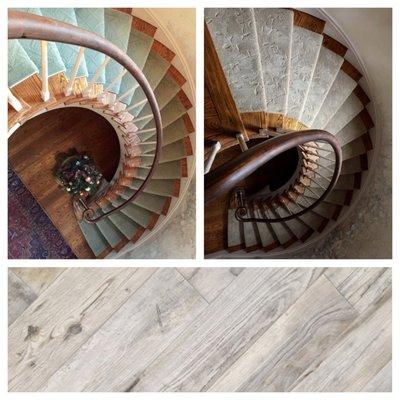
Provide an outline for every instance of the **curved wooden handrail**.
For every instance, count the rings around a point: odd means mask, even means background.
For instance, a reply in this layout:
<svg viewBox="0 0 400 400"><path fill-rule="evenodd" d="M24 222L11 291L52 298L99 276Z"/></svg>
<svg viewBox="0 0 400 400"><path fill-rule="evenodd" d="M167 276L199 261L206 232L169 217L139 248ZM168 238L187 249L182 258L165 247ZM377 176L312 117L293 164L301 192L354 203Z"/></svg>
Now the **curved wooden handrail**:
<svg viewBox="0 0 400 400"><path fill-rule="evenodd" d="M303 131L292 132L270 139L255 146L244 152L237 157L220 166L205 176L205 204L214 200L233 189L238 183L251 174L263 165L278 155L292 148L311 142L321 141L329 144L332 148L335 154L335 166L332 178L326 190L314 204L301 212L303 214L320 203L328 195L335 185L340 174L342 159L341 147L335 136L325 131L319 130L307 130Z"/></svg>
<svg viewBox="0 0 400 400"><path fill-rule="evenodd" d="M154 159L147 176L136 192L120 205L113 209L95 218L94 217L94 209L88 208L83 212L83 218L90 223L95 223L120 210L140 195L151 180L159 161L161 152L162 140L162 126L161 115L157 101L150 85L145 76L140 69L131 58L115 45L104 38L94 33L69 24L32 14L10 10L8 14L8 39L28 39L58 42L75 45L95 50L105 54L117 62L127 70L135 79L142 89L149 103L154 116L156 131L156 147Z"/></svg>

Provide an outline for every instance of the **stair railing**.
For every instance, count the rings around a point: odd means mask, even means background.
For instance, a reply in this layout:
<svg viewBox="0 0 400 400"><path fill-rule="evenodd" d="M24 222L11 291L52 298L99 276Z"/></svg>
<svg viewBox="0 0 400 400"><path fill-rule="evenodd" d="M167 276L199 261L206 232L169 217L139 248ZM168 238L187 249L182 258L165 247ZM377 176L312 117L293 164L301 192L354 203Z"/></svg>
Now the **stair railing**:
<svg viewBox="0 0 400 400"><path fill-rule="evenodd" d="M32 14L10 10L8 14L8 39L28 39L41 41L42 61L42 95L43 101L48 101L47 48L47 42L50 41L80 46L76 62L72 71L71 79L65 91L71 93L76 74L83 56L84 49L88 48L105 54L107 62L112 59L118 63L133 76L137 83L136 87L141 87L151 108L155 123L156 146L153 162L146 177L136 192L117 207L94 218L96 211L84 202L82 202L84 209L82 217L87 223L96 223L122 209L140 195L149 183L154 174L160 158L162 142L162 125L160 109L152 89L144 74L131 58L115 45L106 39L94 33L63 22ZM14 104L18 110L18 103L11 97ZM104 69L104 62L98 70ZM91 80L89 87L95 82Z"/></svg>
<svg viewBox="0 0 400 400"><path fill-rule="evenodd" d="M245 222L281 222L296 218L308 212L320 204L329 194L333 189L339 177L342 163L342 156L341 147L335 136L325 131L319 130L306 130L304 131L296 131L276 136L257 145L242 153L237 157L225 163L209 173L205 177L205 203L211 202L234 189L238 206L235 215L238 220ZM247 218L248 213L246 195L245 190L239 186L241 181L249 176L259 168L280 154L295 147L299 147L303 156L303 162L305 159L304 170L310 171L310 163L318 164L332 173L328 186L323 188L323 192L316 201L299 211L285 217L277 218ZM325 150L315 144L321 142L330 146L335 156L334 160L328 159L327 157L319 155L318 151ZM311 158L311 154L317 158L328 160L334 165L333 171L326 166L321 165Z"/></svg>

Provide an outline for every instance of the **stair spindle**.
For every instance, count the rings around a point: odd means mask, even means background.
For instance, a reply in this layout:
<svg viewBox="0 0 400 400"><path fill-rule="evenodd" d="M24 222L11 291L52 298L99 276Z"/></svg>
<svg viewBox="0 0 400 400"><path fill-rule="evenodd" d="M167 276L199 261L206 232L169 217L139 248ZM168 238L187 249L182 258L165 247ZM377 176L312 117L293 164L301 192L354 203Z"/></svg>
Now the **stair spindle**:
<svg viewBox="0 0 400 400"><path fill-rule="evenodd" d="M42 83L41 96L43 101L45 102L49 101L50 97L50 94L48 84L48 45L47 41L43 41L39 42L41 43L41 79Z"/></svg>
<svg viewBox="0 0 400 400"><path fill-rule="evenodd" d="M77 75L78 70L83 58L85 49L84 47L80 47L71 74L69 81L65 90L64 93L66 96L70 96L72 92L74 83Z"/></svg>
<svg viewBox="0 0 400 400"><path fill-rule="evenodd" d="M23 107L21 103L15 96L11 91L12 90L8 89L8 102L14 109L16 112L22 111Z"/></svg>

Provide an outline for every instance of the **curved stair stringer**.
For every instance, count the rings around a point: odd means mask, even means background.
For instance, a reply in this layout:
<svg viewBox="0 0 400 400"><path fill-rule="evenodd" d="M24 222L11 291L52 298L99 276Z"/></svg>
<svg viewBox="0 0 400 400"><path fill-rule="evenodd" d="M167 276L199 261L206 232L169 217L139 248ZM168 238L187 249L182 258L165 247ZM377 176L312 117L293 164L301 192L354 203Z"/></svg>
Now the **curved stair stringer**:
<svg viewBox="0 0 400 400"><path fill-rule="evenodd" d="M299 240L288 247L283 247L275 248L266 252L261 250L257 250L255 246L247 247L242 247L242 250L232 249L235 253L234 257L238 257L249 258L249 250L255 258L260 255L265 258L282 256L288 254L292 254L300 250L313 245L327 235L355 210L363 194L367 190L372 174L376 157L374 153L378 144L379 139L375 133L378 130L373 127L365 127L367 137L372 145L368 144L364 146L364 161L368 166L366 169L362 168L359 173L362 178L362 184L361 188L356 187L356 183L351 190L350 205L344 204L334 206L340 211L332 214L322 231L317 234L312 235L305 243ZM307 126L298 121L281 114L274 114L261 112L255 117L255 121L262 121L265 125L262 127L292 130L300 130L307 129ZM347 64L345 69L350 70L354 69L353 73L357 73L357 70L361 70L363 77L357 81L358 92L362 93L368 98L362 88L369 90L368 77L362 62L353 62L357 57L351 55L352 51L356 54L352 45L346 40L347 50L346 57L342 56ZM372 121L377 121L373 102L368 100L365 105L359 97L358 99L363 105L362 110L368 114ZM208 258L213 257L225 257L230 253L227 247L226 249L206 255ZM328 93L332 88L333 80L331 85L327 90L320 107L315 112L314 120L319 113ZM254 131L253 135L248 131L249 136L260 137L257 131ZM335 38L330 28L327 33L331 38ZM246 113L242 115L246 127ZM319 34L325 34L327 30L323 29ZM266 121L275 123L275 127L270 125ZM250 120L250 125L252 125L251 116L249 116ZM356 140L354 137L349 143ZM354 63L358 68L353 67ZM363 139L360 135L358 139ZM358 156L353 156L355 160ZM350 64L348 57L352 62ZM317 18L321 18L320 14ZM357 97L359 93L355 93Z"/></svg>
<svg viewBox="0 0 400 400"><path fill-rule="evenodd" d="M149 23L157 28L154 38L170 49L176 54L171 63L187 79L182 88L192 104L195 104L195 78L192 73L185 57L173 35L169 30L164 22L159 18L155 14L151 9L146 9L142 8L138 9L133 8L131 14ZM133 250L148 242L165 228L169 221L175 214L179 208L183 200L196 171L195 153L196 143L195 128L189 136L193 150L193 157L187 157L187 177L181 177L181 194L178 198L172 197L168 213L168 219L163 215L161 215L155 227L151 230L146 230L139 240L134 243L130 242L116 253L112 252L105 258L112 258L117 256L122 258L125 253ZM191 121L195 121L195 108L193 107L186 112L190 117Z"/></svg>

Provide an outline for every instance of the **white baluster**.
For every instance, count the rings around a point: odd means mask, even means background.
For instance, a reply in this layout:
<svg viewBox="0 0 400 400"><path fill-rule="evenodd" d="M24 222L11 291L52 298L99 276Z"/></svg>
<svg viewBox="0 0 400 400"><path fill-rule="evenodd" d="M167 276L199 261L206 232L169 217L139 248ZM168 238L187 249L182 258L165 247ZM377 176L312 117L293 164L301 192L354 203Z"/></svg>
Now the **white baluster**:
<svg viewBox="0 0 400 400"><path fill-rule="evenodd" d="M8 102L14 109L14 110L18 112L22 110L23 108L22 104L21 103L15 96L11 91L12 90L8 89Z"/></svg>
<svg viewBox="0 0 400 400"><path fill-rule="evenodd" d="M221 148L221 145L219 141L218 141L213 144L210 154L205 163L204 169L204 173L207 174L210 170L213 163L218 152Z"/></svg>
<svg viewBox="0 0 400 400"><path fill-rule="evenodd" d="M106 56L104 60L101 64L97 69L92 79L87 87L84 91L84 96L86 97L90 96L95 83L97 82L97 80L102 72L106 67L110 60L110 56Z"/></svg>
<svg viewBox="0 0 400 400"><path fill-rule="evenodd" d="M247 150L248 150L248 148L246 142L242 133L238 133L236 136L237 139L240 147L242 151L243 152Z"/></svg>
<svg viewBox="0 0 400 400"><path fill-rule="evenodd" d="M41 41L41 71L42 69L41 75L42 85L41 96L43 101L45 102L49 101L50 97L50 94L48 86L48 54L47 41Z"/></svg>
<svg viewBox="0 0 400 400"><path fill-rule="evenodd" d="M71 95L73 89L74 81L75 81L78 70L83 58L85 48L80 46L79 50L75 63L73 67L69 81L64 93L67 96Z"/></svg>

